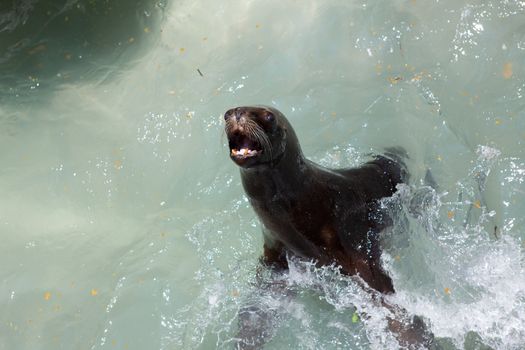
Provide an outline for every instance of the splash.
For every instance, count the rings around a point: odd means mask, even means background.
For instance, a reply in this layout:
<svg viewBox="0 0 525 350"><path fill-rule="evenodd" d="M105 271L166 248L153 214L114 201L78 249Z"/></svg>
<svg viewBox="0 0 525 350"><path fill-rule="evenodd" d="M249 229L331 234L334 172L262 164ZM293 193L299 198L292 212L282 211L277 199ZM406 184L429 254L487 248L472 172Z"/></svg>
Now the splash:
<svg viewBox="0 0 525 350"><path fill-rule="evenodd" d="M497 234L493 221L497 211L487 207L484 197L487 186L486 180L489 174L499 166L512 170L512 159L500 159L500 150L485 146L477 146L477 159L466 178L458 182L454 191L440 193L435 189L428 186L412 187L404 185L393 198L384 201L384 205L398 219L387 239L391 245L385 261L395 277L397 293L392 300L413 312L424 316L432 325L432 330L437 337L449 339L457 348L466 348L476 341L495 348L517 349L525 342L525 316L523 309L525 291L522 244L518 234L513 229L514 218L504 218L508 224ZM447 200L453 196L458 200ZM417 269L413 268L415 263L419 264Z"/></svg>
<svg viewBox="0 0 525 350"><path fill-rule="evenodd" d="M455 188L444 191L429 186L401 185L396 195L383 201L383 208L394 220L394 226L385 234L383 264L393 277L397 293L385 300L407 310L409 314L421 316L434 334L439 345L452 349L486 346L505 349L518 349L525 341L525 314L523 310L525 299L525 272L522 266L523 254L520 239L512 234L514 220L508 221L496 239L491 229L495 212L480 200L487 189L487 177L501 166L519 175L514 159L501 158L501 151L487 146L479 146L472 166L466 178L458 181ZM239 311L248 306L262 308L273 315L271 330L273 337L266 346L270 350L292 345L298 349L340 348L361 349L401 348L388 327L389 310L378 303L378 296L364 289L359 278L342 275L336 266L317 268L313 262L288 257L289 271L279 276L266 272L262 284L280 283L277 289L260 288L261 281L256 282L257 269L253 238L247 242L251 256L237 254L236 263L225 266L218 262L224 252L217 251L218 241L226 239L223 229L210 236L213 227L226 225L225 216L238 213L238 224L246 230L252 230L257 226L245 219L249 210L247 203L240 199L231 203L232 207L198 224L188 235L207 262L207 267L200 270L196 277L203 285L202 291L192 304L164 321L166 327L165 348L175 345L180 348L231 348L236 342ZM516 182L516 177L507 177L509 182ZM330 153L324 161L331 163Z"/></svg>

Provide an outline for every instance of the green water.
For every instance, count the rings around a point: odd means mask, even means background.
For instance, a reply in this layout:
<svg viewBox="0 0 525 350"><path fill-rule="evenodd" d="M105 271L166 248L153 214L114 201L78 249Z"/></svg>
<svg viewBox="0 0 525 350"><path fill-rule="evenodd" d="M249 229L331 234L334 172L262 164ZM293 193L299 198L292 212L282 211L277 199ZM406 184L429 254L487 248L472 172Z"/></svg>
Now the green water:
<svg viewBox="0 0 525 350"><path fill-rule="evenodd" d="M297 295L292 301L258 295L252 286L262 246L259 223L244 197L237 169L229 159L222 127L222 112L236 105L265 104L278 108L291 119L307 157L328 166L354 166L388 146L403 146L410 155L411 184L385 205L397 215L394 227L385 233L384 262L398 292L390 300L423 317L445 348L481 349L484 344L496 349L522 349L525 345L525 219L525 2L517 0L467 1L460 0L330 1L181 1L25 0L0 3L0 349L233 349L237 310L251 298L274 305L282 316L267 349L396 349L392 334L385 329L385 314L349 280L339 281L334 270L315 270L304 262L293 262L287 282ZM427 187L424 178L430 168L438 188ZM354 309L369 315L355 322Z"/></svg>

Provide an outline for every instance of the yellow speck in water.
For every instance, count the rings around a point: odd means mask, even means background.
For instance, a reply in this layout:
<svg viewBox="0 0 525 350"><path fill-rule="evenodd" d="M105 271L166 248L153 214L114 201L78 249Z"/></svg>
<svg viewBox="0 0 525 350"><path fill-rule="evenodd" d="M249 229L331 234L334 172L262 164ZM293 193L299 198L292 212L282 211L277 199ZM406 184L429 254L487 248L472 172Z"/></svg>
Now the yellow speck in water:
<svg viewBox="0 0 525 350"><path fill-rule="evenodd" d="M240 292L238 290L234 289L232 292L232 296L234 297L238 297L240 296Z"/></svg>
<svg viewBox="0 0 525 350"><path fill-rule="evenodd" d="M69 21L69 17L67 15L64 20L67 22Z"/></svg>
<svg viewBox="0 0 525 350"><path fill-rule="evenodd" d="M333 117L334 117L338 114L336 112L332 112L331 115Z"/></svg>
<svg viewBox="0 0 525 350"><path fill-rule="evenodd" d="M256 24L256 27L257 29L261 27L261 25L260 24Z"/></svg>
<svg viewBox="0 0 525 350"><path fill-rule="evenodd" d="M449 219L452 219L454 216L455 215L453 211L448 211L447 215Z"/></svg>
<svg viewBox="0 0 525 350"><path fill-rule="evenodd" d="M150 32L150 28L149 27L145 27L144 30L145 33L149 33Z"/></svg>
<svg viewBox="0 0 525 350"><path fill-rule="evenodd" d="M64 55L64 59L67 60L71 60L72 56L71 54L67 53Z"/></svg>
<svg viewBox="0 0 525 350"><path fill-rule="evenodd" d="M51 293L49 292L45 292L44 294L44 298L46 301L50 300L51 296Z"/></svg>
<svg viewBox="0 0 525 350"><path fill-rule="evenodd" d="M132 43L136 40L135 39L134 37L130 37L128 40L128 43Z"/></svg>
<svg viewBox="0 0 525 350"><path fill-rule="evenodd" d="M176 95L176 91L175 90L171 90L168 92L170 96L171 94L172 96Z"/></svg>
<svg viewBox="0 0 525 350"><path fill-rule="evenodd" d="M393 258L397 261L400 261L401 259L400 255L397 255Z"/></svg>
<svg viewBox="0 0 525 350"><path fill-rule="evenodd" d="M390 83L392 84L396 84L401 81L403 80L403 78L399 76L394 76L396 77L389 77L387 78Z"/></svg>
<svg viewBox="0 0 525 350"><path fill-rule="evenodd" d="M122 169L122 160L118 160L118 159L114 161L114 167L117 171L118 170Z"/></svg>
<svg viewBox="0 0 525 350"><path fill-rule="evenodd" d="M502 121L501 122L501 118L500 120L499 118L495 120L495 124L498 125L500 125Z"/></svg>
<svg viewBox="0 0 525 350"><path fill-rule="evenodd" d="M450 295L451 293L451 289L447 287L447 288L444 289L444 293L447 295Z"/></svg>
<svg viewBox="0 0 525 350"><path fill-rule="evenodd" d="M438 155L437 158L438 161L442 161L442 159L441 155Z"/></svg>
<svg viewBox="0 0 525 350"><path fill-rule="evenodd" d="M504 64L502 74L505 79L510 79L513 75L513 66L511 62L508 62Z"/></svg>
<svg viewBox="0 0 525 350"><path fill-rule="evenodd" d="M183 47L182 47L179 49L180 53L184 53L185 52L185 48Z"/></svg>
<svg viewBox="0 0 525 350"><path fill-rule="evenodd" d="M481 207L480 201L478 200L473 203L473 204L476 208L480 209Z"/></svg>
<svg viewBox="0 0 525 350"><path fill-rule="evenodd" d="M415 74L413 78L410 80L413 82L421 81L423 77L423 73L418 73L420 74Z"/></svg>
<svg viewBox="0 0 525 350"><path fill-rule="evenodd" d="M208 37L204 37L203 36L202 41L207 41L208 39Z"/></svg>
<svg viewBox="0 0 525 350"><path fill-rule="evenodd" d="M90 292L91 296L97 296L98 294L98 290L96 289L92 289Z"/></svg>

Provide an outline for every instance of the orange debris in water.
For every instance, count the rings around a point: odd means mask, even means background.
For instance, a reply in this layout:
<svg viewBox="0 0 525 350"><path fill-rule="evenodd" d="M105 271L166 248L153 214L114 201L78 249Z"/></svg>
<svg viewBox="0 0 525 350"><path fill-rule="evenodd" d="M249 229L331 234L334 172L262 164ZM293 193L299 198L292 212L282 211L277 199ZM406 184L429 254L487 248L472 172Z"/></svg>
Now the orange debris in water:
<svg viewBox="0 0 525 350"><path fill-rule="evenodd" d="M503 67L503 71L502 74L505 79L510 79L513 75L513 66L511 62L506 62Z"/></svg>
<svg viewBox="0 0 525 350"><path fill-rule="evenodd" d="M114 168L118 170L122 169L122 160L118 160L118 159L114 161Z"/></svg>

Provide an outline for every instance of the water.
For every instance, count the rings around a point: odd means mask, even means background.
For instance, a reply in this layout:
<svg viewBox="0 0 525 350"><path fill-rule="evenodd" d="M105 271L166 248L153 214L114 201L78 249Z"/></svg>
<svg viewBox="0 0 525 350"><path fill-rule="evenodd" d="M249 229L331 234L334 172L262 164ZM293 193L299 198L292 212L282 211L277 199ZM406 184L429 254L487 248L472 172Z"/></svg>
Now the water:
<svg viewBox="0 0 525 350"><path fill-rule="evenodd" d="M237 170L227 155L220 114L234 105L267 104L277 107L292 121L307 157L328 166L354 166L367 159L367 154L394 145L405 147L410 155L411 183L383 205L397 216L395 224L385 235L383 259L398 292L389 300L424 318L445 349L522 349L525 343L524 203L525 195L525 3L519 1L398 0L394 1L123 1L62 1L26 0L0 3L0 191L0 306L0 349L208 349L232 347L238 309L251 302L276 310L278 323L267 349L379 349L396 347L394 338L385 328L385 312L351 280L340 276L333 268L315 269L308 262L292 261L290 274L281 277L296 296L292 299L255 291L252 286L262 245L259 225L243 194ZM434 188L423 181L429 168L438 187Z"/></svg>

